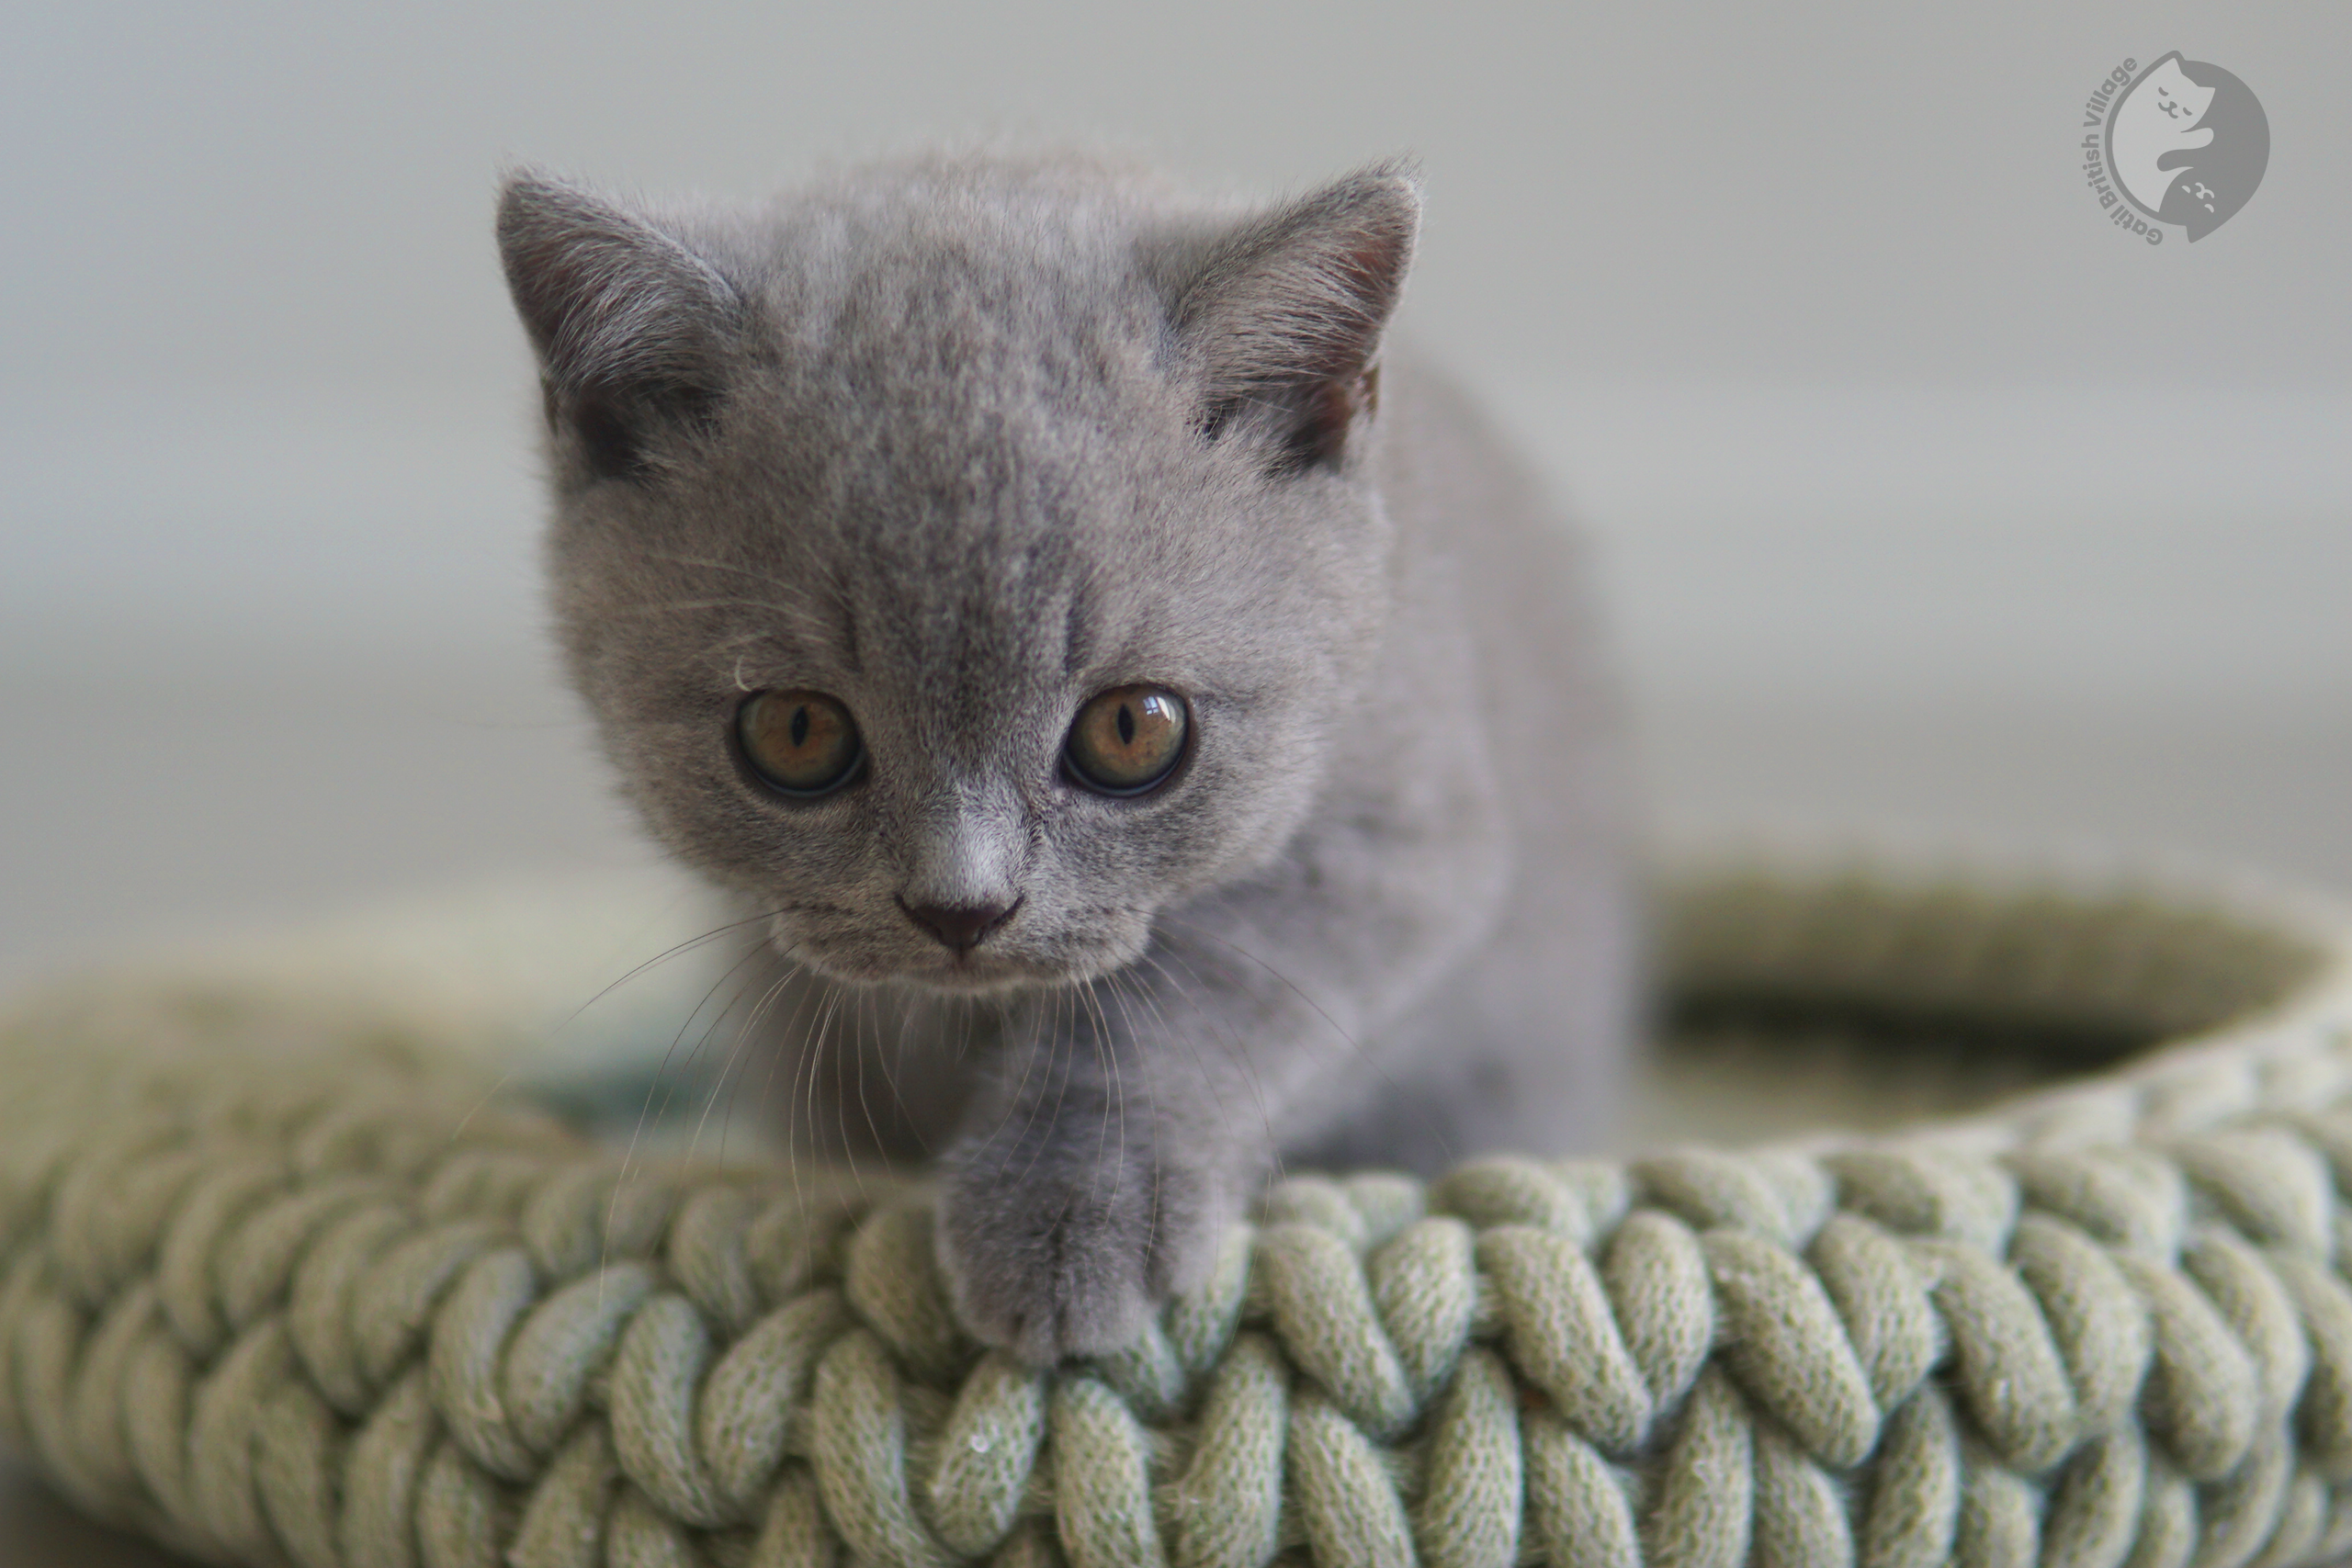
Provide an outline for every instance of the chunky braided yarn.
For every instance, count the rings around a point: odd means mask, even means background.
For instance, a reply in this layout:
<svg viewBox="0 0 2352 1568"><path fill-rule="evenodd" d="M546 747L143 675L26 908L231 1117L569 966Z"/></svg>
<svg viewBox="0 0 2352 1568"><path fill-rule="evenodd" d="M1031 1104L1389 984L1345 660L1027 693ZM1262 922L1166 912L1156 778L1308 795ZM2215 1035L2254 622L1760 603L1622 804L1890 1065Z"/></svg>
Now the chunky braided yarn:
<svg viewBox="0 0 2352 1568"><path fill-rule="evenodd" d="M1560 1164L1485 1159L1427 1186L1390 1176L1292 1179L1227 1238L1214 1275L1124 1355L1042 1377L968 1340L941 1295L922 1191L743 1167L623 1167L388 1013L318 998L85 988L28 1005L0 1042L0 1419L54 1483L84 1507L213 1562L334 1568L893 1563L1610 1565L2286 1565L2352 1552L2352 1023L2337 931L2323 916L1939 883L1724 874L1681 894L1671 950L1675 995L1708 1016L1930 1021L1984 1039L2202 1036L1987 1117L1897 1136Z"/></svg>

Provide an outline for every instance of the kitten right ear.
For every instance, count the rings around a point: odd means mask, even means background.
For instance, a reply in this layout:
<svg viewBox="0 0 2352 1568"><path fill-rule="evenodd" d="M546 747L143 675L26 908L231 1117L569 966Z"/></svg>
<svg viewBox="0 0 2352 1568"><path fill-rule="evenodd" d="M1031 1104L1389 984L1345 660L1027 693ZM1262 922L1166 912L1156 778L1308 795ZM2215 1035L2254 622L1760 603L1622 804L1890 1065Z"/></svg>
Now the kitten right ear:
<svg viewBox="0 0 2352 1568"><path fill-rule="evenodd" d="M1200 429L1212 440L1237 430L1272 443L1277 469L1294 471L1342 459L1355 428L1377 407L1377 349L1409 267L1419 224L1419 198L1412 165L1402 161L1374 165L1242 226L1213 245L1176 302L1178 333L1189 340L1204 375Z"/></svg>
<svg viewBox="0 0 2352 1568"><path fill-rule="evenodd" d="M725 361L739 332L742 305L735 290L718 271L668 232L585 190L529 171L510 175L502 191L497 218L498 241L513 300L540 359L550 427L575 435L585 464L600 478L636 479L657 468L659 438L667 432L709 423L723 395Z"/></svg>

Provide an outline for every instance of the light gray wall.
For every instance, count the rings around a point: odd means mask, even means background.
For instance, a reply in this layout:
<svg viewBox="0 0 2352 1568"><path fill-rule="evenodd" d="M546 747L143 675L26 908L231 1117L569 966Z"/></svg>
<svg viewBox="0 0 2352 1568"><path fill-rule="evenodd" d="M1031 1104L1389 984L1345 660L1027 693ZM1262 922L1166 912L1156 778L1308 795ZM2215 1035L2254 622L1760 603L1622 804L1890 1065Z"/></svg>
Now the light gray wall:
<svg viewBox="0 0 2352 1568"><path fill-rule="evenodd" d="M2339 284L2352 226L2352 139L2343 134L2352 12L2338 5L1619 6L1199 3L1146 6L1029 0L990 6L535 4L35 6L17 0L0 56L5 376L16 389L181 381L480 389L516 366L485 239L492 169L531 159L617 181L756 193L827 157L989 130L1122 141L1210 178L1278 187L1404 147L1426 157L1432 207L1413 308L1423 330L1478 363L1543 374L1838 379L2342 384L2352 340ZM2118 60L2177 48L2235 70L2267 103L2276 151L2258 202L2207 243L2143 256L2094 219L2075 168L2076 107Z"/></svg>

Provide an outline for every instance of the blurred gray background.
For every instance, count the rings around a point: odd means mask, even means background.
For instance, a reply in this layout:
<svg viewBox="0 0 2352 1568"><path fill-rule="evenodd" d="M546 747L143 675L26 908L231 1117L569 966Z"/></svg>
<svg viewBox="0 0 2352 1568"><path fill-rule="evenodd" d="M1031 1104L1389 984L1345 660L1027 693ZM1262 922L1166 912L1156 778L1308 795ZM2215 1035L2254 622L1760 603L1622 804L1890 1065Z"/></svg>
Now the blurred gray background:
<svg viewBox="0 0 2352 1568"><path fill-rule="evenodd" d="M620 185L755 194L827 162L974 134L1113 141L1220 186L1293 189L1400 148L1425 160L1430 211L1407 329L1488 390L1597 539L1664 824L1683 829L1736 823L2233 861L2318 884L2352 885L2352 328L2343 288L2352 236L2352 10L2339 5L1978 4L1968 7L1376 5L627 6L38 6L9 0L0 90L0 975L86 961L179 931L449 883L638 861L575 706L548 677L534 577L531 377L489 243L495 171L528 160ZM2260 194L2212 237L2150 248L2109 225L2079 176L2080 104L2114 65L2178 49L2239 73L2267 107L2274 150ZM92 1562L87 1533L0 1479L0 1558Z"/></svg>

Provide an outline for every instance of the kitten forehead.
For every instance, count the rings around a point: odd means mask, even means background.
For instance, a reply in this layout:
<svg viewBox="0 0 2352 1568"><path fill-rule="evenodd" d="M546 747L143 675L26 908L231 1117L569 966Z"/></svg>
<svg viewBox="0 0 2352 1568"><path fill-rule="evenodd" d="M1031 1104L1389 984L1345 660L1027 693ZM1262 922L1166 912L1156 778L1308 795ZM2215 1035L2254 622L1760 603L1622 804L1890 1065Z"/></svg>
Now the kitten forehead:
<svg viewBox="0 0 2352 1568"><path fill-rule="evenodd" d="M758 243L765 252L769 366L730 422L746 466L781 475L778 533L801 532L854 611L859 651L896 650L909 669L989 665L1073 673L1153 629L1172 630L1166 602L1231 568L1231 542L1215 537L1234 510L1218 492L1238 482L1198 442L1193 393L1168 366L1169 299L1149 273L1151 218L1116 186L1053 168L923 165L841 189L814 191L775 209Z"/></svg>
<svg viewBox="0 0 2352 1568"><path fill-rule="evenodd" d="M1168 300L1155 288L1138 251L1149 216L1113 185L1046 177L1040 171L976 165L923 165L845 188L820 188L772 209L769 243L776 265L768 298L799 353L822 373L853 378L872 395L936 390L927 380L956 374L967 384L1036 389L1077 374L1100 378L1148 343L1164 320Z"/></svg>
<svg viewBox="0 0 2352 1568"><path fill-rule="evenodd" d="M1100 585L1107 564L1140 589L1153 581L1173 588L1181 565L1170 557L1163 495L1148 476L1165 467L1148 433L1105 435L1077 389L1052 398L1017 397L974 382L991 374L986 366L872 381L818 405L795 398L739 427L754 464L805 463L814 469L786 486L772 527L814 554L855 615L860 645L898 644L911 660L967 660L983 648L1024 663L1065 664L1069 624L1106 604Z"/></svg>

